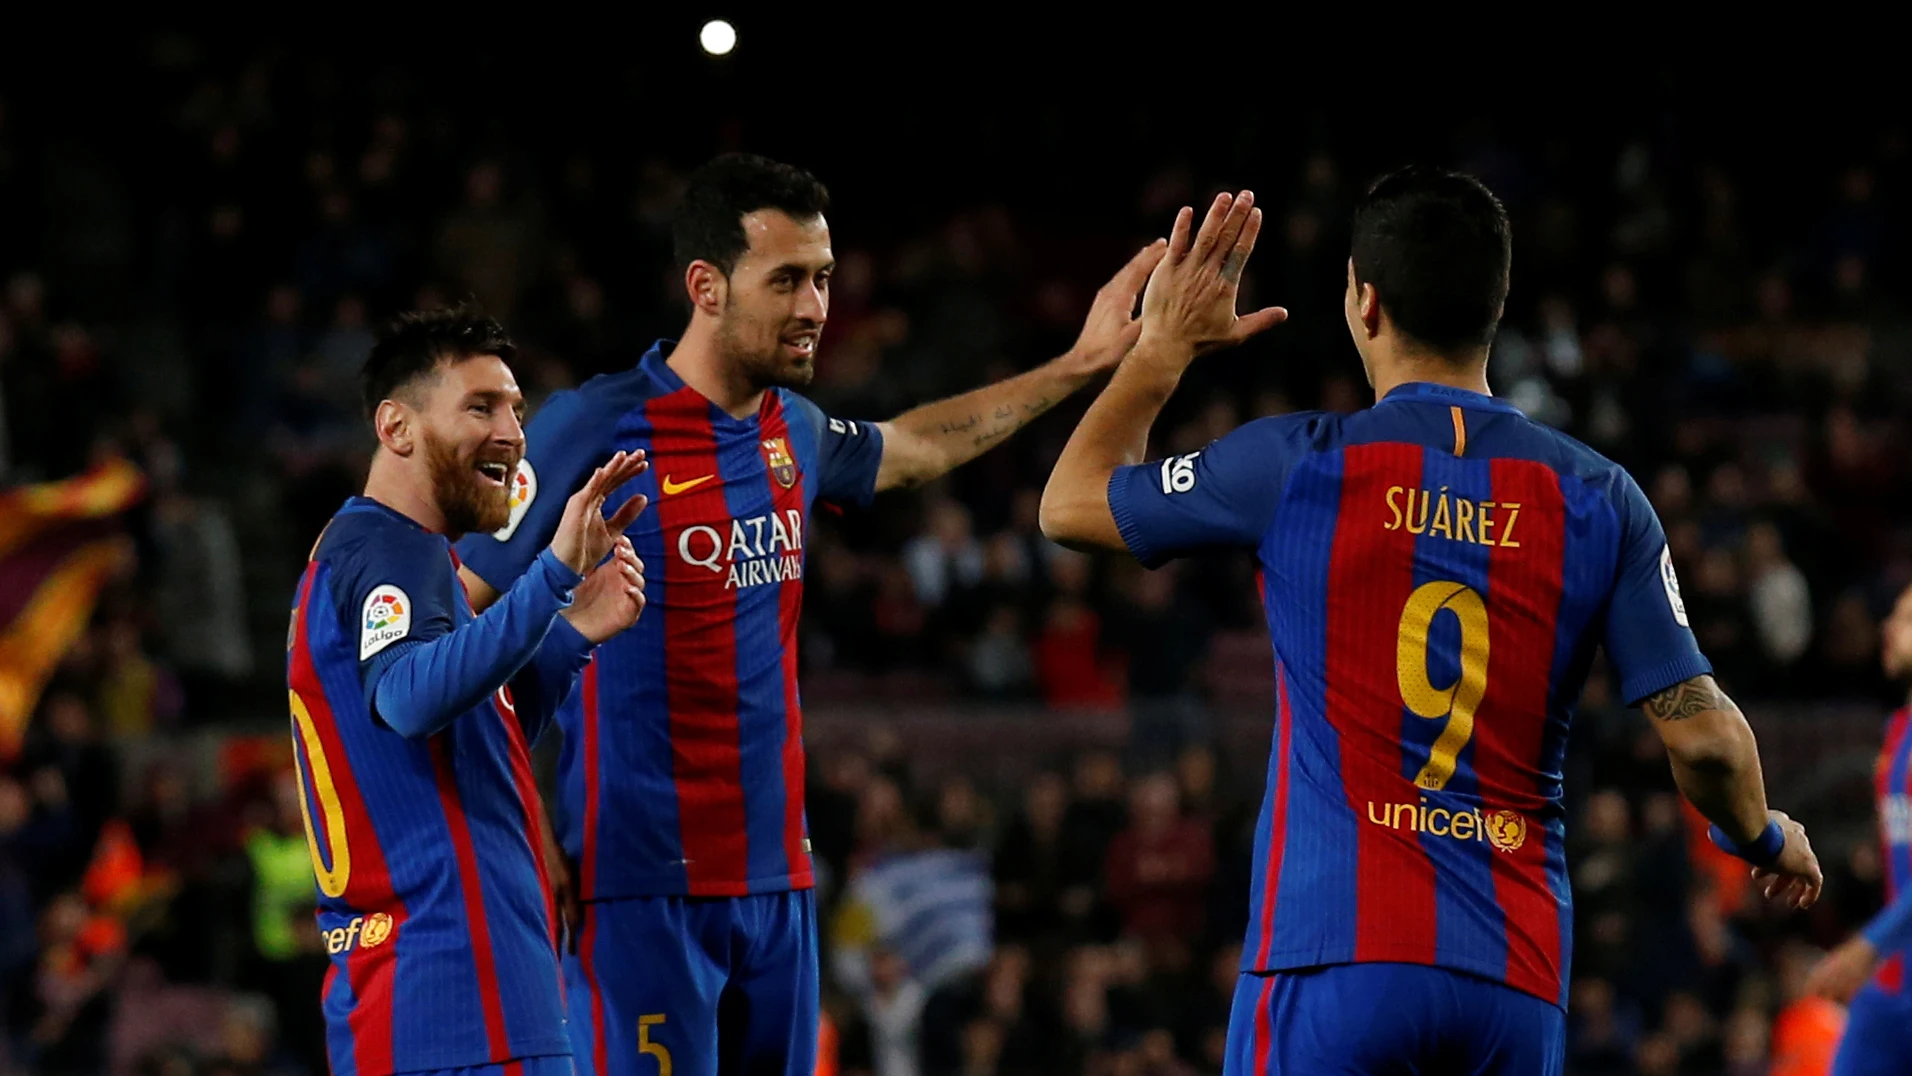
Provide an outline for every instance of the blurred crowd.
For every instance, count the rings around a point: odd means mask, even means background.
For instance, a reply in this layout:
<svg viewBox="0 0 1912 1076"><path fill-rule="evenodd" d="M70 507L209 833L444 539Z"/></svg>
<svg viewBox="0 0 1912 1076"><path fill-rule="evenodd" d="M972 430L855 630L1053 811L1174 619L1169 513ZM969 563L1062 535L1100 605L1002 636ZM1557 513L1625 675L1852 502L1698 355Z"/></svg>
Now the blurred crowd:
<svg viewBox="0 0 1912 1076"><path fill-rule="evenodd" d="M151 492L126 521L138 553L42 696L18 755L0 763L0 1072L294 1073L316 1056L318 952L308 862L285 752L277 647L300 561L369 458L354 376L383 316L474 295L522 341L517 373L532 399L627 364L681 324L666 224L682 175L735 136L716 129L680 154L635 152L607 130L578 135L500 124L400 71L361 82L324 58L210 50L163 38L142 53L111 131L81 130L0 82L0 473L9 484L65 477L112 455L138 463ZM1268 662L1249 561L1217 556L1155 572L1058 549L1037 532L1038 489L1082 402L1077 400L936 486L843 516L820 514L801 645L812 714L849 702L1099 715L1128 729L1124 749L1064 752L1013 786L978 772L914 780L908 718L816 751L810 809L831 925L825 985L845 1073L1216 1073L1242 922L1262 759L1225 749L1218 728L1268 707ZM1791 188L1775 189L1760 169L1683 151L1672 112L1657 128L1607 143L1460 125L1444 158L1485 178L1514 213L1516 282L1489 372L1498 393L1627 465L1664 518L1695 630L1729 690L1747 703L1884 705L1875 623L1912 572L1912 326L1902 306L1912 212L1912 152L1904 126L1870 131ZM1167 157L1093 173L1118 204L1088 224L1012 198L902 206L839 196L832 309L813 397L832 414L870 419L1013 372L1067 349L1094 288L1184 203L1243 180L1275 211L1247 279L1248 303L1282 302L1295 316L1264 342L1199 364L1158 429L1157 453L1191 451L1250 418L1310 407L1353 411L1369 400L1340 316L1347 212L1373 162L1329 139L1202 166ZM1796 995L1801 968L1878 902L1865 794L1841 797L1833 895L1814 918L1780 923L1705 861L1645 728L1595 684L1574 738L1572 849L1578 944L1572 1073L1763 1073L1774 1016ZM979 862L991 927L982 956L924 973L854 923L854 880L888 862L940 848ZM867 163L797 158L831 184Z"/></svg>

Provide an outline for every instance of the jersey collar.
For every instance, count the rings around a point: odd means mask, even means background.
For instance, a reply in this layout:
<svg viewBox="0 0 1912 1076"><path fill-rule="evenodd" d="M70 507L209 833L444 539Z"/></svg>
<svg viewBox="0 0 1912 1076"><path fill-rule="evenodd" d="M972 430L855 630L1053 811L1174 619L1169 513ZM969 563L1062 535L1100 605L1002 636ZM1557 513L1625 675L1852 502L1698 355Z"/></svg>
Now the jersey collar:
<svg viewBox="0 0 1912 1076"><path fill-rule="evenodd" d="M659 338L644 355L638 365L667 394L690 388L668 363L668 359L677 345L677 340ZM742 429L756 429L765 411L771 406L771 397L776 390L766 392L757 414L745 419L737 419L705 398L713 424L719 427L734 427Z"/></svg>
<svg viewBox="0 0 1912 1076"><path fill-rule="evenodd" d="M1431 383L1409 382L1398 386L1388 392L1376 405L1405 401L1418 401L1438 403L1478 410L1520 414L1519 409L1504 400L1465 389Z"/></svg>

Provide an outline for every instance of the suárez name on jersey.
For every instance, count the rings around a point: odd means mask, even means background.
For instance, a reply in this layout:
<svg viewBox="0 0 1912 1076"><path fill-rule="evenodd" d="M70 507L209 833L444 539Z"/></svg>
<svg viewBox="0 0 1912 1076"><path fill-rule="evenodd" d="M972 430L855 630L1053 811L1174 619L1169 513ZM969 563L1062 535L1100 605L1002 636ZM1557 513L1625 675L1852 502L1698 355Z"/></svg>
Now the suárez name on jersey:
<svg viewBox="0 0 1912 1076"><path fill-rule="evenodd" d="M677 551L685 562L725 576L725 589L736 589L803 578L803 522L800 510L788 509L782 512L731 520L728 537L716 526L698 524L684 528L677 537Z"/></svg>

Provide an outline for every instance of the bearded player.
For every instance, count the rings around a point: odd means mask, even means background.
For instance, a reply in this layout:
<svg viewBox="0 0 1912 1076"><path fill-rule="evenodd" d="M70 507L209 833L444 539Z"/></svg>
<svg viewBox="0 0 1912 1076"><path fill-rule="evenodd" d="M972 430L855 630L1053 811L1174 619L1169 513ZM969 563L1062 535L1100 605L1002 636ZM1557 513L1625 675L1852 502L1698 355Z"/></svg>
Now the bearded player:
<svg viewBox="0 0 1912 1076"><path fill-rule="evenodd" d="M1886 866L1886 907L1858 933L1825 957L1813 971L1807 989L1840 1002L1850 1002L1849 1016L1832 1070L1834 1076L1885 1076L1912 1071L1912 989L1908 989L1906 959L1912 944L1912 703L1890 716L1875 774L1881 838ZM1882 630L1882 663L1887 676L1900 681L1912 680L1912 590L1903 591Z"/></svg>
<svg viewBox="0 0 1912 1076"><path fill-rule="evenodd" d="M1257 420L1197 452L1144 464L1149 430L1191 361L1283 321L1279 307L1236 317L1237 284L1261 225L1250 191L1218 197L1197 232L1186 208L1144 293L1141 338L1074 432L1045 489L1041 525L1058 542L1130 553L1147 566L1212 549L1255 552L1275 655L1278 714L1257 838L1250 920L1230 1023L1227 1074L1459 1073L1543 1076L1563 1071L1571 917L1560 790L1568 720L1595 650L1603 641L1626 698L1652 715L1682 792L1714 823L1714 839L1757 865L1769 891L1798 908L1817 899L1821 876L1801 826L1767 809L1756 744L1743 716L1715 684L1689 630L1658 519L1633 481L1614 464L1490 396L1484 366L1509 284L1510 234L1502 205L1475 179L1416 168L1381 178L1356 210L1344 312L1378 403L1354 415L1311 413Z"/></svg>
<svg viewBox="0 0 1912 1076"><path fill-rule="evenodd" d="M831 419L795 391L808 384L827 315L833 260L824 186L801 170L748 155L718 157L692 176L674 224L674 246L693 313L680 342L661 341L633 368L552 397L531 424L516 506L505 529L461 542L467 581L478 602L521 576L557 523L557 497L585 480L590 460L614 449L648 451L652 470L633 485L658 506L628 532L641 556L665 570L650 582L651 615L600 651L560 716L565 741L560 767L563 840L584 904L576 954L565 959L572 1032L580 1070L602 1075L663 1070L682 1076L738 1071L808 1073L815 1060L819 1016L814 879L803 808L804 758L797 677L797 636L809 518L815 501L865 503L878 491L922 484L983 453L1119 360L1138 332L1130 313L1159 245L1144 251L1099 293L1074 349L1026 374L877 423Z"/></svg>
<svg viewBox="0 0 1912 1076"><path fill-rule="evenodd" d="M298 588L288 644L289 700L308 842L320 896L317 925L332 962L322 1000L332 1072L344 1076L456 1071L462 1076L569 1076L571 1069L542 842L543 823L527 750L573 686L593 647L634 623L643 607L641 566L622 532L645 504L634 496L607 522L601 511L608 494L644 470L642 456L618 453L581 483L528 572L481 616L474 616L458 580L451 541L466 532L495 530L509 517L508 481L523 453L522 397L507 365L514 348L498 324L466 310L407 315L374 347L363 371L366 400L379 442L363 495L349 499L320 535Z"/></svg>

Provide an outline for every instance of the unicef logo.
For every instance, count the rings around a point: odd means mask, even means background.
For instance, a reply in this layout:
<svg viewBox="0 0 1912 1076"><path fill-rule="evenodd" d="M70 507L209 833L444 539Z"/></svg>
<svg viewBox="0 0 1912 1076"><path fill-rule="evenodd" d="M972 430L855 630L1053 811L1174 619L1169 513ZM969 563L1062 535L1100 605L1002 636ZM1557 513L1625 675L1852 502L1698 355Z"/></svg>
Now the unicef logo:
<svg viewBox="0 0 1912 1076"><path fill-rule="evenodd" d="M1527 823L1523 816L1511 810L1498 810L1485 815L1485 827L1489 841L1497 850L1510 854L1516 852L1524 845L1527 835Z"/></svg>

